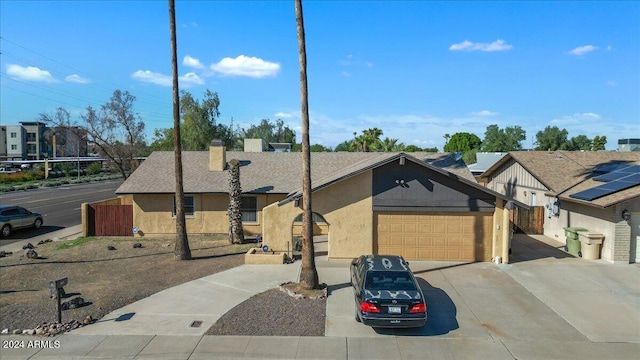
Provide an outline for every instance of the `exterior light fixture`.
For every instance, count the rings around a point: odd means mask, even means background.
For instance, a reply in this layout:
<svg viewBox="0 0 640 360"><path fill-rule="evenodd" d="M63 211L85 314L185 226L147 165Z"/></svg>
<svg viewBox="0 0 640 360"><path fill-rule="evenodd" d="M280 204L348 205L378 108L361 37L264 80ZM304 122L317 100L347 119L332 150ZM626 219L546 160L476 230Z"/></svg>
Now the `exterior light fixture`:
<svg viewBox="0 0 640 360"><path fill-rule="evenodd" d="M631 214L628 209L626 209L622 211L622 217L625 221L629 221L631 218Z"/></svg>

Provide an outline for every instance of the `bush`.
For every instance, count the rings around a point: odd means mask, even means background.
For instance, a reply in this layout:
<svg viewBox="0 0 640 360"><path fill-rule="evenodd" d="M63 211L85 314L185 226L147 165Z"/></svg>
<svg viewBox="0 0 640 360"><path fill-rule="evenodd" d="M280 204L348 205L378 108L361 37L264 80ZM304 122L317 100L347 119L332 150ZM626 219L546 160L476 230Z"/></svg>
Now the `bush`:
<svg viewBox="0 0 640 360"><path fill-rule="evenodd" d="M90 164L89 164L86 169L86 173L89 175L95 175L99 174L102 170L102 166L101 166L100 162L94 162Z"/></svg>

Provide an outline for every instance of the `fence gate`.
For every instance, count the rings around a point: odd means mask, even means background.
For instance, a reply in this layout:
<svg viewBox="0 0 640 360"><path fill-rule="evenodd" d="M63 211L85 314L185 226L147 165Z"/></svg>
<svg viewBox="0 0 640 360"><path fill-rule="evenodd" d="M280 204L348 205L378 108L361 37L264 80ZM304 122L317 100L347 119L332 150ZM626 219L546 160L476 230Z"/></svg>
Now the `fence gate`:
<svg viewBox="0 0 640 360"><path fill-rule="evenodd" d="M132 228L133 228L133 205L89 205L89 236L133 236Z"/></svg>
<svg viewBox="0 0 640 360"><path fill-rule="evenodd" d="M530 210L523 209L515 206L514 213L514 223L516 233L537 234L543 234L544 230L543 226L544 222L545 209L544 206L537 206L529 208Z"/></svg>

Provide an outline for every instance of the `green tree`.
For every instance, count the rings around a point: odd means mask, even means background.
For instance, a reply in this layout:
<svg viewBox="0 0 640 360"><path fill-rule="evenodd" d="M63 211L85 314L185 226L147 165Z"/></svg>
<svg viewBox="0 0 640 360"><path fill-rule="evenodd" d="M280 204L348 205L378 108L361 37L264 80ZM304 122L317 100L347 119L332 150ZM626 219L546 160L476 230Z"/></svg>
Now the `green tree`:
<svg viewBox="0 0 640 360"><path fill-rule="evenodd" d="M607 142L607 140L606 136L596 136L593 138L592 145L592 150L594 151L605 150L605 146Z"/></svg>
<svg viewBox="0 0 640 360"><path fill-rule="evenodd" d="M402 151L405 149L405 145L402 143L398 143L398 139L395 139L386 137L385 139L379 140L377 147L376 147L378 151L385 152L397 152Z"/></svg>
<svg viewBox="0 0 640 360"><path fill-rule="evenodd" d="M567 146L567 150L576 151L580 150L584 151L588 151L591 150L592 146L592 141L585 135L579 135L575 137L573 137L568 141Z"/></svg>
<svg viewBox="0 0 640 360"><path fill-rule="evenodd" d="M544 130L540 131L536 134L536 138L537 144L536 150L540 150L544 151L547 150L551 151L560 150L566 150L568 141L567 140L568 133L566 129L561 130L556 126L547 126Z"/></svg>
<svg viewBox="0 0 640 360"><path fill-rule="evenodd" d="M380 138L383 134L382 130L378 128L372 128L363 130L361 136L355 136L356 134L354 132L354 139L352 144L352 148L356 151L365 152L376 151L378 147L380 142Z"/></svg>
<svg viewBox="0 0 640 360"><path fill-rule="evenodd" d="M235 148L237 135L233 128L233 123L228 126L218 122L220 101L217 92L212 92L207 88L202 101L195 99L192 94L186 91L182 91L179 103L180 107L181 131L181 142L182 150L193 151L200 151L207 150L210 144L212 139L221 139L228 149ZM154 151L167 151L173 149L173 143L174 129L170 128L154 129L153 141L150 147Z"/></svg>
<svg viewBox="0 0 640 360"><path fill-rule="evenodd" d="M352 151L352 146L353 140L346 140L336 145L336 146L333 151L335 152L342 151Z"/></svg>
<svg viewBox="0 0 640 360"><path fill-rule="evenodd" d="M485 133L484 139L482 142L482 151L491 152L504 152L522 150L522 141L526 140L526 133L520 126L508 127L501 129L497 125L493 124L488 126Z"/></svg>
<svg viewBox="0 0 640 360"><path fill-rule="evenodd" d="M405 147L404 151L407 152L418 152L423 151L423 149L415 145L409 145Z"/></svg>
<svg viewBox="0 0 640 360"><path fill-rule="evenodd" d="M474 134L464 132L462 133L455 133L446 144L444 148L444 152L464 152L469 151L473 149L479 149L482 143L481 139Z"/></svg>
<svg viewBox="0 0 640 360"><path fill-rule="evenodd" d="M242 131L242 137L245 139L261 139L268 143L289 143L295 146L296 140L296 135L294 130L293 130L280 119L273 123L268 119L262 119L259 125L252 125L247 129Z"/></svg>
<svg viewBox="0 0 640 360"><path fill-rule="evenodd" d="M468 165L473 164L477 162L476 153L477 155L477 149L471 149L471 150L464 152L462 158L463 162Z"/></svg>

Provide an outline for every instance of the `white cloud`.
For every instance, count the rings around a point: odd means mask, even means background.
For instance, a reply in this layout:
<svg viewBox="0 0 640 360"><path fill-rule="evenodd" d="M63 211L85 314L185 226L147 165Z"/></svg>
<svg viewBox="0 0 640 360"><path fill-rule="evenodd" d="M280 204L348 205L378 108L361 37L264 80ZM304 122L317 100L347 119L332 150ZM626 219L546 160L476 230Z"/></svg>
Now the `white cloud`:
<svg viewBox="0 0 640 360"><path fill-rule="evenodd" d="M274 114L274 117L282 119L287 119L292 118L295 116L291 113L283 112L278 112Z"/></svg>
<svg viewBox="0 0 640 360"><path fill-rule="evenodd" d="M580 46L575 48L568 52L568 53L573 55L580 56L598 49L598 47L591 45L587 45L583 46Z"/></svg>
<svg viewBox="0 0 640 360"><path fill-rule="evenodd" d="M153 72L149 70L139 70L132 74L133 78L140 81L154 84L162 86L172 86L172 77L167 75L162 74Z"/></svg>
<svg viewBox="0 0 640 360"><path fill-rule="evenodd" d="M23 80L27 81L46 82L51 83L56 81L49 71L43 70L37 67L28 66L24 67L14 64L8 64L6 67L6 73L15 79Z"/></svg>
<svg viewBox="0 0 640 360"><path fill-rule="evenodd" d="M194 58L189 55L186 55L183 60L183 65L197 69L204 69L205 67L198 59Z"/></svg>
<svg viewBox="0 0 640 360"><path fill-rule="evenodd" d="M87 84L91 82L90 80L82 77L76 74L74 74L67 76L65 79L65 81L74 83L83 84Z"/></svg>
<svg viewBox="0 0 640 360"><path fill-rule="evenodd" d="M179 79L180 85L184 86L197 85L202 85L205 83L203 79L198 75L196 73L190 72L184 75L179 77Z"/></svg>
<svg viewBox="0 0 640 360"><path fill-rule="evenodd" d="M232 76L243 76L255 78L260 78L274 76L280 71L280 64L278 63L271 62L255 57L248 57L244 55L241 55L235 58L225 57L221 61L210 66L211 69L223 75Z"/></svg>
<svg viewBox="0 0 640 360"><path fill-rule="evenodd" d="M341 74L342 76L346 77L350 77L351 75L350 73L346 71L342 71Z"/></svg>
<svg viewBox="0 0 640 360"><path fill-rule="evenodd" d="M139 70L132 74L132 78L133 78L139 81L153 84L167 87L172 86L172 77L164 74L153 72L149 70ZM179 77L180 85L188 87L194 85L200 85L204 84L204 80L203 80L196 74L191 72Z"/></svg>
<svg viewBox="0 0 640 360"><path fill-rule="evenodd" d="M606 82L607 85L613 87L618 86L619 83L618 82L613 80L610 80Z"/></svg>
<svg viewBox="0 0 640 360"><path fill-rule="evenodd" d="M481 110L483 111L472 112L471 115L476 116L481 116L486 117L491 116L495 116L499 114L498 112L494 112L487 110Z"/></svg>
<svg viewBox="0 0 640 360"><path fill-rule="evenodd" d="M466 40L460 43L452 44L449 48L449 50L454 51L482 51L486 52L503 51L509 50L513 48L513 46L506 43L503 39L499 39L491 43L474 43L470 41Z"/></svg>

